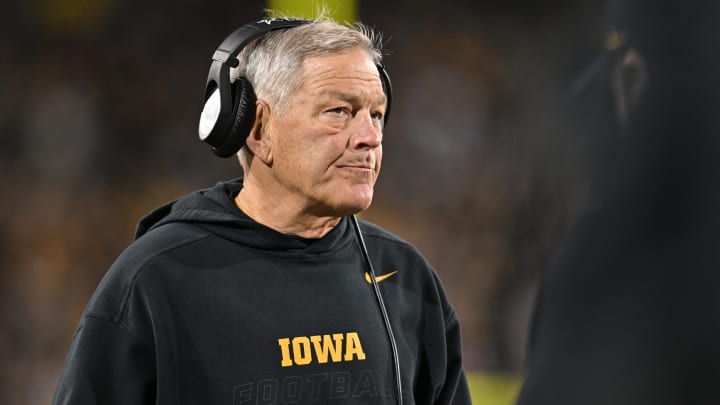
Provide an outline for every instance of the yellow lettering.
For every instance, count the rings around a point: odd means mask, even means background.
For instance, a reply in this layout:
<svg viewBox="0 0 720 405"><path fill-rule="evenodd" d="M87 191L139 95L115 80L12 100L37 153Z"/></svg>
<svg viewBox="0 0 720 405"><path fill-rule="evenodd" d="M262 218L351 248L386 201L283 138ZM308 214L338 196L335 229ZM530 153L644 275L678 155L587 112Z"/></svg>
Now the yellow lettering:
<svg viewBox="0 0 720 405"><path fill-rule="evenodd" d="M318 363L328 363L328 354L330 355L332 362L337 362L341 361L342 351L342 346L343 334L332 334L332 341L330 335L317 336L311 336L310 339L313 344Z"/></svg>
<svg viewBox="0 0 720 405"><path fill-rule="evenodd" d="M288 367L294 365L290 357L290 348L289 350L290 342L290 338L281 338L283 339L278 339L278 343L281 348L282 359L281 364L282 367Z"/></svg>
<svg viewBox="0 0 720 405"><path fill-rule="evenodd" d="M291 338L281 338L277 340L279 346L281 350L281 366L286 367L307 365L312 363L314 359L320 364L324 364L330 361L334 363L344 361L365 360L366 356L357 332L350 332L345 334L339 333L322 335L304 336L299 336ZM343 340L346 342L343 348Z"/></svg>
<svg viewBox="0 0 720 405"><path fill-rule="evenodd" d="M299 336L292 339L293 351L293 356L295 364L300 365L306 365L311 363L312 359L312 355L310 345L310 341L307 337L303 336Z"/></svg>
<svg viewBox="0 0 720 405"><path fill-rule="evenodd" d="M353 356L357 356L357 360L365 360L366 356L364 352L357 332L351 332L347 334L345 354L344 357L344 361L353 361Z"/></svg>

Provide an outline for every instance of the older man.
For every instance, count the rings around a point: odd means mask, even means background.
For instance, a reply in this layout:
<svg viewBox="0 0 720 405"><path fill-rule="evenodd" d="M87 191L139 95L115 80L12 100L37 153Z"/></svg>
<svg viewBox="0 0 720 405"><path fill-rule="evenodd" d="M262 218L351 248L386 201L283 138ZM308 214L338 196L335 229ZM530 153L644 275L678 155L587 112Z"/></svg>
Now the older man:
<svg viewBox="0 0 720 405"><path fill-rule="evenodd" d="M390 88L374 33L363 26L347 27L323 18L313 21L283 19L265 20L242 27L225 40L214 56L199 134L221 157L239 153L244 177L190 194L156 210L141 221L135 242L118 258L98 288L80 321L54 401L58 404L150 404L389 403L470 404L462 363L459 322L434 270L412 245L370 223L357 221L353 215L369 207L381 165L383 128L389 112Z"/></svg>

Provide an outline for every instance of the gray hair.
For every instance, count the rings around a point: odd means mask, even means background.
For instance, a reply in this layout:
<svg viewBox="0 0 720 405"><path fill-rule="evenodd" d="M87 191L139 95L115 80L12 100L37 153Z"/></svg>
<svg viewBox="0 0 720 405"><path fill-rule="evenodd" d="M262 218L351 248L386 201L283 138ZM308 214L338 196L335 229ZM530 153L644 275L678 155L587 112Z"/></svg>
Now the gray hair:
<svg viewBox="0 0 720 405"><path fill-rule="evenodd" d="M282 111L291 95L302 85L302 64L305 58L349 52L358 48L366 50L376 64L382 61L381 36L374 30L360 23L349 26L342 25L328 18L321 17L308 24L292 28L272 31L245 47L238 57L239 65L232 73L232 80L241 75L245 76L252 85L258 98L264 100Z"/></svg>
<svg viewBox="0 0 720 405"><path fill-rule="evenodd" d="M305 59L309 57L347 53L359 48L366 50L376 64L382 62L382 51L381 36L378 32L363 24L343 25L323 16L307 24L287 29L272 31L245 47L238 56L239 65L231 71L231 81L242 75L253 85L257 98L266 101L281 114L287 110L289 100L296 90L303 85L302 66ZM244 169L247 167L244 161L247 157L242 149L238 154Z"/></svg>

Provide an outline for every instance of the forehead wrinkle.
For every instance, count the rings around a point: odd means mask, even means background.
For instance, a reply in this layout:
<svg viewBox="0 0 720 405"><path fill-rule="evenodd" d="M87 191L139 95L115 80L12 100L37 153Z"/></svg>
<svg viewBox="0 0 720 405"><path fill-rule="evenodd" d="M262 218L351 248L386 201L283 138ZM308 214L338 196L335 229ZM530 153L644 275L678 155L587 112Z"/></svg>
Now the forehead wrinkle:
<svg viewBox="0 0 720 405"><path fill-rule="evenodd" d="M371 97L365 97L361 95L341 90L335 90L331 89L327 90L320 89L318 93L321 98L325 100L330 99L337 99L353 103L356 103ZM372 97L371 103L375 104L385 104L386 98L384 92L376 97Z"/></svg>
<svg viewBox="0 0 720 405"><path fill-rule="evenodd" d="M374 63L370 62L366 65L365 63L355 64L338 69L336 66L326 65L322 63L317 63L318 59L310 58L303 61L303 82L301 86L312 91L314 95L323 99L337 98L346 101L370 100L370 102L385 105L386 97L379 74Z"/></svg>

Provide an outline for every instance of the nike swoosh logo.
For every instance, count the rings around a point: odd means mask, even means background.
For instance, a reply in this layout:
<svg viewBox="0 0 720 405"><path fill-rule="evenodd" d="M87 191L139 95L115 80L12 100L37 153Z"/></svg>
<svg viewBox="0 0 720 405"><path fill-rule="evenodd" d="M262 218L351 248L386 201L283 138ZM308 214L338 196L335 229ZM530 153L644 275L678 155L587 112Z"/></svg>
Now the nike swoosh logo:
<svg viewBox="0 0 720 405"><path fill-rule="evenodd" d="M385 280L390 277L397 273L399 271L395 271L382 275L376 276L375 278L378 283ZM372 284L372 280L370 274L366 272L365 273L365 279L368 283Z"/></svg>

